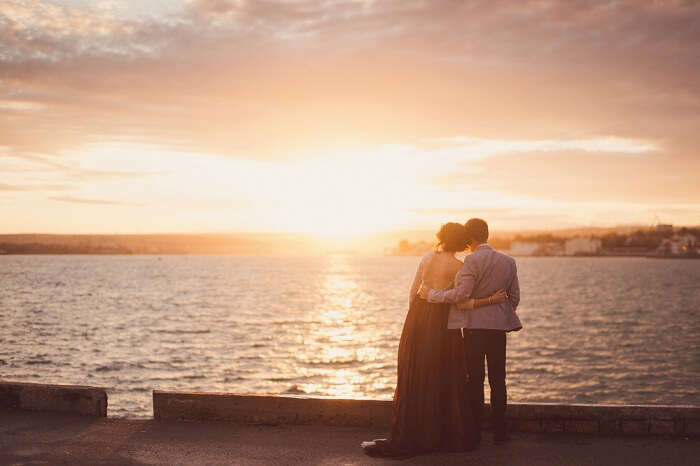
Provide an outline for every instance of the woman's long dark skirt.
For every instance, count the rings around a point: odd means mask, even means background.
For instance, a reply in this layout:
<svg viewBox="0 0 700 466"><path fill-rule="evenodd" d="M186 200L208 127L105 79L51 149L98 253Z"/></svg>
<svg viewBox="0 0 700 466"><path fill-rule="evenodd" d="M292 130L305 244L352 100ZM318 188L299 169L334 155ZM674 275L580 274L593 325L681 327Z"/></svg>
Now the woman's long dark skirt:
<svg viewBox="0 0 700 466"><path fill-rule="evenodd" d="M397 384L393 400L393 414L391 436L387 441L379 443L373 453L383 456L407 456L436 451L465 451L473 449L476 443L475 424L467 398L467 384L468 376L461 330L447 330L449 305L429 303L422 298L415 298L411 304L404 325L399 346Z"/></svg>

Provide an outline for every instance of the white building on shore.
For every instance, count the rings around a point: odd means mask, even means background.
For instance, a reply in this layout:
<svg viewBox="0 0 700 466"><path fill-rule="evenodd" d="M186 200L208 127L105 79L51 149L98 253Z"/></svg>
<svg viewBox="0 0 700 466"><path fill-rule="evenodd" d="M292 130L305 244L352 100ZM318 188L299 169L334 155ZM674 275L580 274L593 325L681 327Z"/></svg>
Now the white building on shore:
<svg viewBox="0 0 700 466"><path fill-rule="evenodd" d="M697 253L698 242L695 236L691 234L685 234L683 235L675 235L670 238L665 238L657 250L657 252L664 255L677 256L693 255Z"/></svg>
<svg viewBox="0 0 700 466"><path fill-rule="evenodd" d="M565 241L565 255L569 256L582 255L595 255L599 254L602 248L602 239L597 238L574 237Z"/></svg>
<svg viewBox="0 0 700 466"><path fill-rule="evenodd" d="M513 241L511 244L508 254L512 256L533 256L540 249L541 245L535 242L517 241Z"/></svg>

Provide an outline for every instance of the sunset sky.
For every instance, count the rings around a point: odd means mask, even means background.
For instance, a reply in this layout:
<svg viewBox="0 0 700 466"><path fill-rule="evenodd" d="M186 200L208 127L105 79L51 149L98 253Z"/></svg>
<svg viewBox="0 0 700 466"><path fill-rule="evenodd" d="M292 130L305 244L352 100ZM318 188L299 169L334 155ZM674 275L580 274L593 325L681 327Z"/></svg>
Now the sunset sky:
<svg viewBox="0 0 700 466"><path fill-rule="evenodd" d="M197 0L29 1L0 1L0 232L103 233L275 231L347 235L433 226L481 215L496 229L540 229L582 226L649 225L657 221L700 225L700 1L425 1Z"/></svg>

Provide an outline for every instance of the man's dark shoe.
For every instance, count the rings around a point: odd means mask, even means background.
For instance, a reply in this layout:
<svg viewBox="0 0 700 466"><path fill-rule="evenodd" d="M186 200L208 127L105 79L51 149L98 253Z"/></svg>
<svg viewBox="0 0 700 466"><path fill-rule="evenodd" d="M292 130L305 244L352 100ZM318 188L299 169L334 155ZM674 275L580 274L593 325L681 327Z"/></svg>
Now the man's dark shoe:
<svg viewBox="0 0 700 466"><path fill-rule="evenodd" d="M494 435L493 442L496 445L504 444L510 440L509 436L505 435Z"/></svg>

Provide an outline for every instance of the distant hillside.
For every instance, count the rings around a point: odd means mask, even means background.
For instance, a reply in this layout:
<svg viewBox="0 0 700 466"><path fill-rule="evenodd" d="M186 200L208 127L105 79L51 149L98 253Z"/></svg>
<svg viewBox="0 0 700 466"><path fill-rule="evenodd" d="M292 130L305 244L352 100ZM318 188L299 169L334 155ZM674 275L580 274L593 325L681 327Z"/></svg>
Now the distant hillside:
<svg viewBox="0 0 700 466"><path fill-rule="evenodd" d="M0 253L9 254L298 254L308 254L316 249L312 238L302 235L264 234L161 234L139 235L64 235L42 234L17 234L15 235L0 235Z"/></svg>

